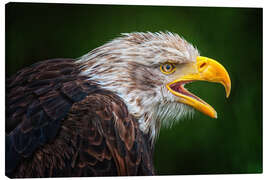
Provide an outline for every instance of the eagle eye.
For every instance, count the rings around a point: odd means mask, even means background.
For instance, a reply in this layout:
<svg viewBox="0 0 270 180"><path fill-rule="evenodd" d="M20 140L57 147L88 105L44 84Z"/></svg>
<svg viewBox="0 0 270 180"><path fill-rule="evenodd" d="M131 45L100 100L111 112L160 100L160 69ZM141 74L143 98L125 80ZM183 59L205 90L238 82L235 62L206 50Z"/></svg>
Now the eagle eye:
<svg viewBox="0 0 270 180"><path fill-rule="evenodd" d="M174 72L175 70L175 65L171 63L165 63L161 65L160 68L161 72L163 72L165 74L169 74Z"/></svg>

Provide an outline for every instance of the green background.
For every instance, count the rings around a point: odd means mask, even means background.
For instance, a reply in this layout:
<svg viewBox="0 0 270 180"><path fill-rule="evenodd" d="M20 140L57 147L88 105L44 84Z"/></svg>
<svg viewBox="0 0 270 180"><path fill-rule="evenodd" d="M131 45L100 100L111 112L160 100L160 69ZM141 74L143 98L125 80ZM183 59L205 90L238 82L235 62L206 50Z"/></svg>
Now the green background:
<svg viewBox="0 0 270 180"><path fill-rule="evenodd" d="M102 5L29 4L8 3L6 7L6 72L7 78L19 69L38 61L51 58L64 57L76 58L120 35L124 32L145 31L171 31L179 34L197 47L202 55L216 59L224 65L230 74L232 85L231 96L226 100L225 91L221 85L199 82L192 83L188 88L215 108L218 113L218 119L212 119L196 111L193 119L185 119L170 129L162 129L156 144L154 161L157 174L190 174L221 173L262 173L262 9L250 8L187 7L137 6Z"/></svg>

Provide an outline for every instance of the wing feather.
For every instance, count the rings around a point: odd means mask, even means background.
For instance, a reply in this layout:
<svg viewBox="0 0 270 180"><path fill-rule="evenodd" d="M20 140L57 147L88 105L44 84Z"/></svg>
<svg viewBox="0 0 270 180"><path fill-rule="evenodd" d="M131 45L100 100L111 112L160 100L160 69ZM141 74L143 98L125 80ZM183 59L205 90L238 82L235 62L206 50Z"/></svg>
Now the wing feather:
<svg viewBox="0 0 270 180"><path fill-rule="evenodd" d="M12 172L22 158L28 157L40 146L55 138L60 126L60 122L68 113L73 103L81 100L88 95L87 90L91 89L93 92L96 88L96 86L92 84L87 84L88 88L84 88L85 78L78 76L78 68L73 59L53 59L51 60L43 61L23 69L7 80L6 85L6 172ZM68 84L72 84L72 86L67 86Z"/></svg>

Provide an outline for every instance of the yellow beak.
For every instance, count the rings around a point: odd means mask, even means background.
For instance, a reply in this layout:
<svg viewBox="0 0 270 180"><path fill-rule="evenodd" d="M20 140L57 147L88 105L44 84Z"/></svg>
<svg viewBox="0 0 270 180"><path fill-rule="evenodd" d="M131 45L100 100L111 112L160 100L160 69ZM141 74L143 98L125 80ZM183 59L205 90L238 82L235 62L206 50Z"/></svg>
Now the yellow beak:
<svg viewBox="0 0 270 180"><path fill-rule="evenodd" d="M197 59L195 66L192 66L192 68L196 68L194 72L196 73L194 73L186 74L172 82L168 83L167 86L168 90L174 95L179 97L179 102L186 104L207 115L213 118L217 118L217 114L213 107L212 107L198 97L192 94L184 88L184 85L192 81L206 81L210 82L221 83L225 88L226 93L226 97L228 98L230 93L231 87L231 83L229 75L225 68L219 63L216 61L212 59L206 57L198 56Z"/></svg>

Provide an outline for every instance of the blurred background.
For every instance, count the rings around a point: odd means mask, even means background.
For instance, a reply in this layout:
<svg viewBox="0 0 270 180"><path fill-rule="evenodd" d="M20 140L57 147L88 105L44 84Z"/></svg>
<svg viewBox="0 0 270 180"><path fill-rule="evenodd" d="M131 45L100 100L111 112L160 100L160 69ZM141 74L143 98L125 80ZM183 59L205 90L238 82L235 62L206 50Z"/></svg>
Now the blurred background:
<svg viewBox="0 0 270 180"><path fill-rule="evenodd" d="M186 174L253 173L262 173L262 9L254 8L190 7L139 6L54 4L16 3L8 3L6 7L6 74L7 78L20 69L35 62L51 58L76 58L120 35L124 32L144 31L169 31L177 33L196 46L202 55L215 59L225 66L231 76L232 88L230 97L226 99L223 87L217 84L198 82L187 85L187 88L213 106L218 113L218 119L212 119L196 111L193 119L183 119L170 129L162 129L156 144L154 162L157 174L161 175Z"/></svg>

